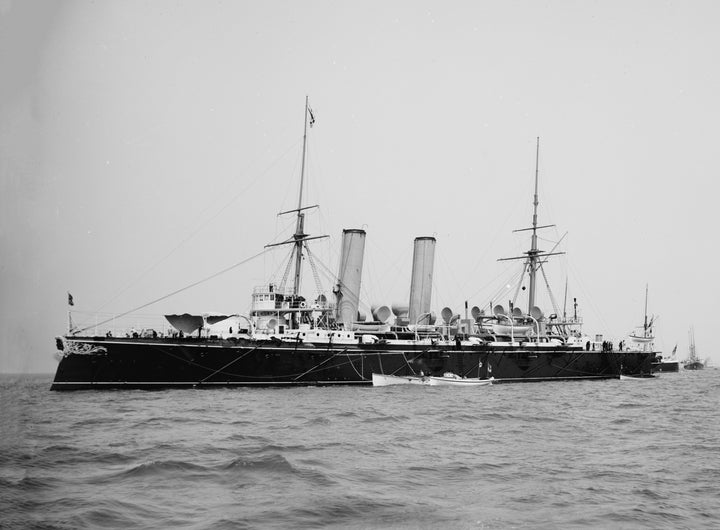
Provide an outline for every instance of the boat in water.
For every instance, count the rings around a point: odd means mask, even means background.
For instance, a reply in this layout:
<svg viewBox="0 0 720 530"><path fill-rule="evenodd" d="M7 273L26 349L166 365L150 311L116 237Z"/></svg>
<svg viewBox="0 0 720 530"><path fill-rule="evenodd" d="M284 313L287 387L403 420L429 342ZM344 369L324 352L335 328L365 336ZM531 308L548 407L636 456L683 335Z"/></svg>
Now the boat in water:
<svg viewBox="0 0 720 530"><path fill-rule="evenodd" d="M531 228L531 248L520 259L529 279L527 311L514 305L506 310L497 304L488 316L476 306L464 320L445 307L442 323L436 325L431 303L435 237L417 237L414 241L409 303L406 307L373 307L373 320L363 320L358 313L366 232L361 229L343 229L339 265L331 295L303 296L301 291L302 263L316 261L308 242L327 236L311 236L305 232L305 211L312 207L302 203L308 123L315 121L306 99L299 201L296 209L281 213L295 215L295 232L287 241L269 246L288 245L292 250L282 280L254 288L249 315L194 312L164 316L171 328L159 332L153 329L125 332L102 328L116 322L112 317L85 328L74 327L56 340L59 362L51 389L57 390L195 387L334 385L373 385L378 376L404 379L408 385L430 378L440 384L486 384L492 377L494 383L617 378L623 365L629 374L650 372L653 355L649 350L625 351L592 348L581 332L582 320L578 317L546 316L535 304L536 276L553 253L538 249L537 223L538 175L536 158L534 213ZM224 331L217 331L217 326L226 324ZM451 381L444 373L455 374Z"/></svg>
<svg viewBox="0 0 720 530"><path fill-rule="evenodd" d="M372 373L372 385L376 387L402 385L430 385L429 378L422 376L397 376L395 375Z"/></svg>
<svg viewBox="0 0 720 530"><path fill-rule="evenodd" d="M453 386L466 387L487 386L493 384L494 378L485 379L461 377L456 374L448 372L440 376L429 376L429 386Z"/></svg>
<svg viewBox="0 0 720 530"><path fill-rule="evenodd" d="M649 289L647 284L646 286L643 325L635 328L628 336L629 342L623 341L623 347L632 350L636 350L652 352L653 356L651 373L662 372L679 372L679 363L675 357L677 345L669 358L664 358L661 351L655 351L655 339L654 326L657 316L651 316L648 320L648 295Z"/></svg>
<svg viewBox="0 0 720 530"><path fill-rule="evenodd" d="M705 363L697 357L696 350L694 332L694 328L691 328L689 332L689 352L688 357L683 363L683 368L686 370L701 370L705 368Z"/></svg>
<svg viewBox="0 0 720 530"><path fill-rule="evenodd" d="M652 364L652 369L653 373L658 372L679 372L680 362L677 358L676 354L677 350L677 345L675 345L670 356L671 357L666 358L659 354L655 358Z"/></svg>
<svg viewBox="0 0 720 530"><path fill-rule="evenodd" d="M639 381L651 379L655 378L657 376L650 374L642 376L632 376L628 375L620 374L619 379L625 381Z"/></svg>

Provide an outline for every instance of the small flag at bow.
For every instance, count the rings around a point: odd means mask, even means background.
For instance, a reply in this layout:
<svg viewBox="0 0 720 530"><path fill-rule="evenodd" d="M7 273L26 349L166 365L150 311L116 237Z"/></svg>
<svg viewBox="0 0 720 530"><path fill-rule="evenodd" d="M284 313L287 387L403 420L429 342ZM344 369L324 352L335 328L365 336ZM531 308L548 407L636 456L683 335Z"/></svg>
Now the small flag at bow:
<svg viewBox="0 0 720 530"><path fill-rule="evenodd" d="M68 305L70 306L74 306L73 296L68 291Z"/></svg>

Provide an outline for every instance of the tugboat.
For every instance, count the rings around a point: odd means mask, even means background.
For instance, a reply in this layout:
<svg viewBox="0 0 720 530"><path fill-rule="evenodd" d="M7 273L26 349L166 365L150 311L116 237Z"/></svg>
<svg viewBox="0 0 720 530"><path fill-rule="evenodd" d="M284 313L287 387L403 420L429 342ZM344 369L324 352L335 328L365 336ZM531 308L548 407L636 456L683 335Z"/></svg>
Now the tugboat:
<svg viewBox="0 0 720 530"><path fill-rule="evenodd" d="M705 363L698 358L696 352L694 333L694 328L691 327L689 334L689 354L687 359L683 362L683 366L685 370L701 370L705 368Z"/></svg>
<svg viewBox="0 0 720 530"><path fill-rule="evenodd" d="M679 372L680 363L676 356L677 349L677 345L675 345L669 358L664 358L661 354L656 355L655 359L652 364L653 368L653 372Z"/></svg>
<svg viewBox="0 0 720 530"><path fill-rule="evenodd" d="M366 231L359 229L343 229L340 262L331 300L324 294L308 298L301 294L302 263L316 261L307 242L324 237L305 234L305 211L311 207L302 202L308 128L315 120L306 98L299 200L297 208L281 214L295 214L295 234L285 242L268 246L289 245L293 248L282 280L254 288L250 315L180 314L165 316L171 330L164 332L116 333L102 331L102 321L91 328L72 328L56 340L60 360L51 390L126 388L142 389L180 387L337 385L373 385L373 374L410 378L449 377L456 379L470 378L498 383L535 381L618 378L621 366L633 373L650 372L651 352L591 349L580 334L580 318L560 319L554 314L547 317L535 305L536 275L552 252L543 252L537 248L537 225L538 173L536 166L534 209L532 230L531 248L521 258L530 280L528 308L510 307L508 312L498 304L489 316L475 306L470 318L461 319L447 308L443 312L443 323L436 325L431 303L435 237L415 238L409 304L372 307L373 320L364 320L359 313L359 298ZM213 324L233 322L226 332L209 332Z"/></svg>
<svg viewBox="0 0 720 530"><path fill-rule="evenodd" d="M655 337L654 330L654 325L656 320L656 316L652 316L648 321L648 285L646 285L644 319L642 327L638 327L627 335L631 342L627 346L628 349L650 352L653 354L652 367L652 373L663 372L679 372L679 364L675 357L677 345L669 359L664 359L661 351L655 351L654 346Z"/></svg>

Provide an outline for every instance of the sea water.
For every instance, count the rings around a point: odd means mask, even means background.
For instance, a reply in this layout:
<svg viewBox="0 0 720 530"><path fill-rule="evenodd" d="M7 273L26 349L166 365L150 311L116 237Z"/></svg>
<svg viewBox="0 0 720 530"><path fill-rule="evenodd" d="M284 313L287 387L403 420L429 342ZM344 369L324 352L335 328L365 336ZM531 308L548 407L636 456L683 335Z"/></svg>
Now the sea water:
<svg viewBox="0 0 720 530"><path fill-rule="evenodd" d="M331 387L50 392L51 376L1 376L0 527L9 528L441 528L720 528L720 370L708 369L637 381L616 380L511 384L469 388L409 386L383 387Z"/></svg>

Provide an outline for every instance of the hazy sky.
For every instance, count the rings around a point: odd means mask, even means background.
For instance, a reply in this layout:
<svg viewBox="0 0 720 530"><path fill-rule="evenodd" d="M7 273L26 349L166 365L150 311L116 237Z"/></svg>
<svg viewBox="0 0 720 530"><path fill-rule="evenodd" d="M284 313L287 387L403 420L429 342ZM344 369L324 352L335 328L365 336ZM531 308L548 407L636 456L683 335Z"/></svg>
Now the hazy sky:
<svg viewBox="0 0 720 530"><path fill-rule="evenodd" d="M650 284L649 312L657 315L657 346L668 353L677 342L681 358L686 357L688 328L694 326L699 354L720 363L720 352L711 350L717 297L717 209L720 133L720 3L695 1L343 2L24 1L0 0L0 372L54 372L54 337L67 329L66 291L73 292L77 311L125 312L261 252L265 244L289 237L294 221L275 214L297 206L304 99L308 94L317 120L310 134L307 203L322 205L307 218L308 232L332 236L312 247L332 273L336 270L342 228L365 228L367 237L362 303L408 302L413 238L434 235L437 239L433 309L505 302L519 264L495 261L527 250L529 234L511 232L531 223L536 136L541 138L539 223L558 225L542 232L541 248L548 251L567 232L558 249L568 253L546 264L556 300L562 305L566 277L569 297L577 297L587 332L619 340L643 319L645 284ZM283 249L141 311L146 313L221 311L248 312L252 287L282 272ZM546 313L553 313L542 287L538 295ZM310 275L303 282L311 293L315 283Z"/></svg>

